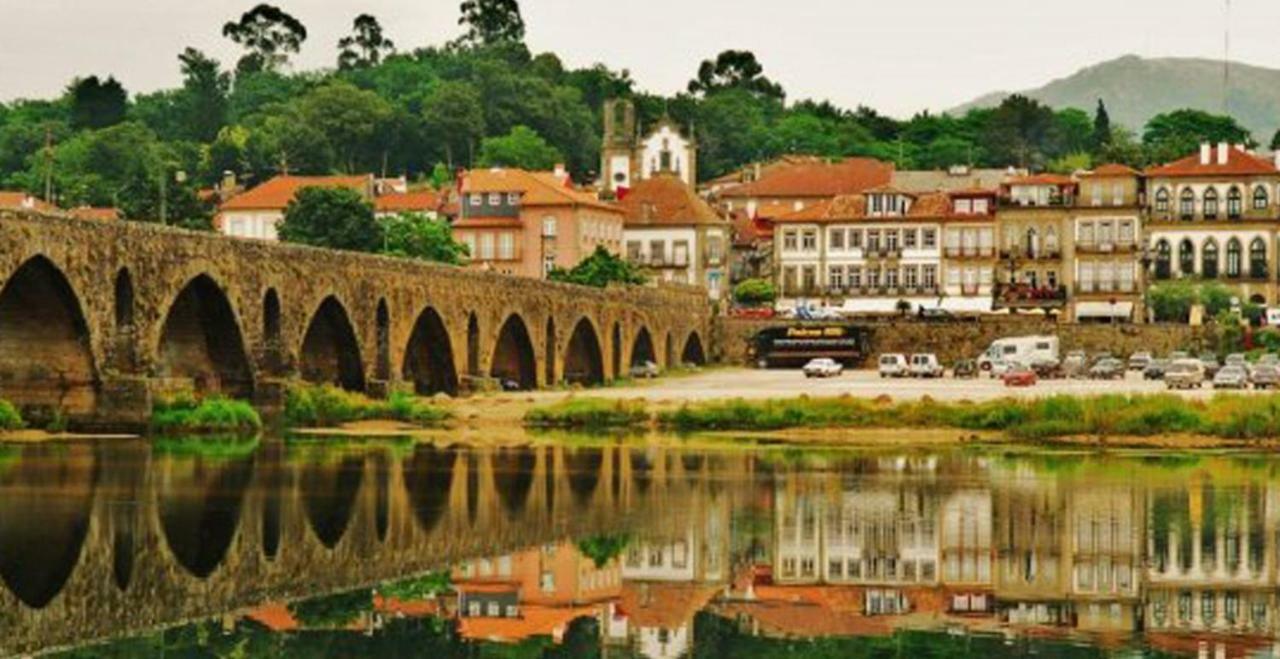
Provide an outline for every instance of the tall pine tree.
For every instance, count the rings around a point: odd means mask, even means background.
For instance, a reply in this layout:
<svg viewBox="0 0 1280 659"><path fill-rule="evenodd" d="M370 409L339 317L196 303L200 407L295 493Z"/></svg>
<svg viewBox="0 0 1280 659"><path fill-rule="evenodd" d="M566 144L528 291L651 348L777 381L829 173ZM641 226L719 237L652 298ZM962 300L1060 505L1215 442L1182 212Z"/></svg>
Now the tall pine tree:
<svg viewBox="0 0 1280 659"><path fill-rule="evenodd" d="M1111 123L1107 109L1103 100L1099 98L1094 119L1094 123L1092 137L1092 145L1095 153L1101 151L1103 147L1110 143L1112 134Z"/></svg>

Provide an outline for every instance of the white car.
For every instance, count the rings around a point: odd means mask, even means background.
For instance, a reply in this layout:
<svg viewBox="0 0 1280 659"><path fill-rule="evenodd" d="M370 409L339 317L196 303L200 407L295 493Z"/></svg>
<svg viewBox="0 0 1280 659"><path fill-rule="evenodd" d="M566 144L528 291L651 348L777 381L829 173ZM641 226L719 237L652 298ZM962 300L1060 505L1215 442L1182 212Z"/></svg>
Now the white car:
<svg viewBox="0 0 1280 659"><path fill-rule="evenodd" d="M910 357L910 376L918 378L940 378L945 374L945 370L938 360L935 354L929 353L924 354L915 354Z"/></svg>
<svg viewBox="0 0 1280 659"><path fill-rule="evenodd" d="M1019 366L1020 362L1004 359L997 359L990 362L989 374L993 378L1000 378L1011 370Z"/></svg>
<svg viewBox="0 0 1280 659"><path fill-rule="evenodd" d="M820 358L809 361L803 368L803 372L807 378L828 378L840 376L843 372L843 365L833 359L825 358Z"/></svg>
<svg viewBox="0 0 1280 659"><path fill-rule="evenodd" d="M902 354L886 354L879 357L878 370L880 377L885 378L893 377L896 378L906 377L910 372L909 364L906 356Z"/></svg>

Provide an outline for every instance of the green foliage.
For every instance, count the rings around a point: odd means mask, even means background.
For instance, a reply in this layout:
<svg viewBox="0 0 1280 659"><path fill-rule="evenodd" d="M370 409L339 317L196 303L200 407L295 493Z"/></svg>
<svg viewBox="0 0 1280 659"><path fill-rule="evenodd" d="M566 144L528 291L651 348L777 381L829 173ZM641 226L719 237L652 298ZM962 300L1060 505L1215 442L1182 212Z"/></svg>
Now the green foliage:
<svg viewBox="0 0 1280 659"><path fill-rule="evenodd" d="M248 402L218 397L200 399L190 396L181 396L174 399L157 402L154 406L150 423L151 433L165 436L186 435L208 435L212 434L235 435L256 434L262 427L262 422L256 411Z"/></svg>
<svg viewBox="0 0 1280 659"><path fill-rule="evenodd" d="M286 208L284 220L279 227L280 240L314 246L354 251L371 252L379 250L383 243L382 231L374 218L373 206L357 191L345 188L308 187L300 190Z"/></svg>
<svg viewBox="0 0 1280 659"><path fill-rule="evenodd" d="M755 95L780 101L786 96L781 86L763 75L763 67L758 61L754 53L749 51L727 50L722 52L713 60L704 60L699 67L697 75L688 85L688 93L705 95L728 89L739 89Z"/></svg>
<svg viewBox="0 0 1280 659"><path fill-rule="evenodd" d="M104 81L95 76L90 77L74 81L68 93L71 99L71 122L73 127L79 129L101 129L117 124L124 120L127 108L127 94L123 87L113 76Z"/></svg>
<svg viewBox="0 0 1280 659"><path fill-rule="evenodd" d="M603 568L613 560L620 557L632 540L628 534L614 534L593 536L579 540L576 545L581 553L592 560L597 569Z"/></svg>
<svg viewBox="0 0 1280 659"><path fill-rule="evenodd" d="M1224 311L1230 310L1234 292L1224 284L1214 281L1207 281L1200 284L1198 292L1198 302L1204 306L1207 317L1216 318Z"/></svg>
<svg viewBox="0 0 1280 659"><path fill-rule="evenodd" d="M377 589L378 593L384 597L397 599L402 602L419 601L429 599L448 592L452 587L451 573L446 569L421 576L380 585Z"/></svg>
<svg viewBox="0 0 1280 659"><path fill-rule="evenodd" d="M289 610L302 626L312 629L341 629L356 621L361 615L373 611L373 600L371 592L365 589L359 589L295 602L288 605Z"/></svg>
<svg viewBox="0 0 1280 659"><path fill-rule="evenodd" d="M597 246L595 251L571 270L555 269L549 275L549 280L600 288L604 288L611 284L642 285L648 280L635 265L611 253L602 246Z"/></svg>
<svg viewBox="0 0 1280 659"><path fill-rule="evenodd" d="M24 421L18 409L10 402L0 398L0 431L10 431L19 430L25 427Z"/></svg>
<svg viewBox="0 0 1280 659"><path fill-rule="evenodd" d="M524 418L525 424L532 427L545 428L598 430L641 428L649 424L650 417L644 401L611 400L571 397L554 404L535 408L528 411Z"/></svg>
<svg viewBox="0 0 1280 659"><path fill-rule="evenodd" d="M364 420L392 420L425 427L437 427L446 423L452 416L448 411L408 394L397 392L384 401L373 400L361 394L346 391L331 385L297 385L289 387L286 396L284 415L285 423L291 428L311 428L334 427L347 423Z"/></svg>
<svg viewBox="0 0 1280 659"><path fill-rule="evenodd" d="M462 14L458 24L468 28L465 34L460 40L460 44L477 45L489 45L507 42L520 42L524 39L525 26L517 0L463 0L460 7Z"/></svg>
<svg viewBox="0 0 1280 659"><path fill-rule="evenodd" d="M548 170L563 162L563 156L535 131L525 126L515 126L506 136L492 137L483 140L478 165L482 167L509 167L530 170Z"/></svg>
<svg viewBox="0 0 1280 659"><path fill-rule="evenodd" d="M1188 322L1192 308L1198 299L1198 292L1195 283L1188 279L1175 279L1156 283L1148 288L1146 294L1146 303L1152 310L1156 320L1162 322L1174 322L1183 323Z"/></svg>
<svg viewBox="0 0 1280 659"><path fill-rule="evenodd" d="M768 306L776 300L777 294L775 287L772 281L765 279L748 279L735 286L733 293L735 302L745 306Z"/></svg>
<svg viewBox="0 0 1280 659"><path fill-rule="evenodd" d="M1234 144L1254 144L1253 140L1248 130L1239 125L1233 117L1212 114L1197 110L1183 109L1154 116L1148 123L1143 134L1143 142L1153 162L1168 162L1197 152L1201 143L1206 142L1212 143L1227 142Z"/></svg>
<svg viewBox="0 0 1280 659"><path fill-rule="evenodd" d="M469 254L467 246L453 239L450 224L444 220L432 220L420 214L410 213L403 213L381 221L385 239L384 253L393 256L418 259L449 264L460 264Z"/></svg>
<svg viewBox="0 0 1280 659"><path fill-rule="evenodd" d="M1091 155L1086 152L1078 152L1065 155L1050 162L1048 166L1049 171L1065 175L1069 175L1079 171L1092 169L1093 165L1093 160Z"/></svg>
<svg viewBox="0 0 1280 659"><path fill-rule="evenodd" d="M288 53L297 53L307 37L307 31L304 25L293 16L277 7L263 3L243 14L238 21L228 22L222 28L222 35L246 49L247 53L238 61L237 70L239 74L250 74L265 71L275 71L288 62Z"/></svg>
<svg viewBox="0 0 1280 659"><path fill-rule="evenodd" d="M339 68L345 70L365 68L379 64L385 56L394 52L394 43L384 35L382 26L374 16L367 14L361 14L353 21L353 33L339 40L338 45L340 51L338 59Z"/></svg>
<svg viewBox="0 0 1280 659"><path fill-rule="evenodd" d="M434 93L424 101L422 109L424 128L430 133L439 137L444 148L449 170L453 169L455 154L468 153L477 140L484 136L486 122L483 102L475 86L463 81L448 81L440 84Z"/></svg>

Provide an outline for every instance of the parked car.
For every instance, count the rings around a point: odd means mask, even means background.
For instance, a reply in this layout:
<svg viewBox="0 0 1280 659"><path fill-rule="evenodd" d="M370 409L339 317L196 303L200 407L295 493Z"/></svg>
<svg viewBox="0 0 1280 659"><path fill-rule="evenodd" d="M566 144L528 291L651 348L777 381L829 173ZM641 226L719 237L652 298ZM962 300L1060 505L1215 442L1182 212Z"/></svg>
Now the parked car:
<svg viewBox="0 0 1280 659"><path fill-rule="evenodd" d="M879 357L878 370L880 377L885 378L893 377L896 378L905 377L910 373L908 360L904 354L886 354Z"/></svg>
<svg viewBox="0 0 1280 659"><path fill-rule="evenodd" d="M1274 389L1280 385L1280 366L1269 363L1266 364L1260 363L1255 365L1250 374L1250 383L1257 389Z"/></svg>
<svg viewBox="0 0 1280 659"><path fill-rule="evenodd" d="M1247 366L1247 360L1245 354L1241 353L1232 353L1226 357L1223 363L1225 365L1230 365Z"/></svg>
<svg viewBox="0 0 1280 659"><path fill-rule="evenodd" d="M938 360L935 354L929 353L915 354L910 357L910 376L920 378L939 378L944 375L945 370Z"/></svg>
<svg viewBox="0 0 1280 659"><path fill-rule="evenodd" d="M1019 364L1015 364L1006 371L1001 377L1003 384L1007 387L1028 387L1036 385L1038 381L1038 377L1033 369L1027 366Z"/></svg>
<svg viewBox="0 0 1280 659"><path fill-rule="evenodd" d="M1163 380L1167 369L1170 363L1169 359L1160 358L1150 360L1147 366L1143 369L1142 373L1144 380Z"/></svg>
<svg viewBox="0 0 1280 659"><path fill-rule="evenodd" d="M511 392L520 391L522 388L519 382L511 379L502 379L499 384L503 392Z"/></svg>
<svg viewBox="0 0 1280 659"><path fill-rule="evenodd" d="M1210 379L1213 378L1221 367L1221 365L1216 356L1211 353L1206 353L1201 355L1200 359L1205 371L1205 377Z"/></svg>
<svg viewBox="0 0 1280 659"><path fill-rule="evenodd" d="M840 376L843 372L843 365L833 359L825 358L820 358L809 361L803 368L803 372L807 378L828 378Z"/></svg>
<svg viewBox="0 0 1280 659"><path fill-rule="evenodd" d="M998 359L988 363L988 371L993 379L1001 377L1012 369L1022 364L1018 362L1006 359ZM982 362L979 362L981 368Z"/></svg>
<svg viewBox="0 0 1280 659"><path fill-rule="evenodd" d="M920 320L928 322L947 322L956 320L956 316L948 310L936 307L932 308L927 308L921 307L918 316Z"/></svg>
<svg viewBox="0 0 1280 659"><path fill-rule="evenodd" d="M1134 352L1129 358L1128 363L1128 369L1132 371L1143 371L1151 362L1153 358L1152 353L1145 351Z"/></svg>
<svg viewBox="0 0 1280 659"><path fill-rule="evenodd" d="M1280 367L1280 355L1273 353L1263 353L1255 364L1260 365L1267 365Z"/></svg>
<svg viewBox="0 0 1280 659"><path fill-rule="evenodd" d="M1032 361L1030 366L1040 379L1061 379L1065 377L1063 369L1061 365L1057 360L1049 359L1038 359Z"/></svg>
<svg viewBox="0 0 1280 659"><path fill-rule="evenodd" d="M1244 366L1239 364L1228 364L1220 369L1215 375L1213 379L1213 389L1248 389L1249 379L1248 373Z"/></svg>
<svg viewBox="0 0 1280 659"><path fill-rule="evenodd" d="M1085 351L1070 351L1062 363L1062 369L1065 377L1074 378L1083 378L1088 376L1088 359Z"/></svg>
<svg viewBox="0 0 1280 659"><path fill-rule="evenodd" d="M1126 365L1118 359L1108 357L1098 360L1089 371L1089 379L1095 379L1118 380L1124 378L1126 371Z"/></svg>
<svg viewBox="0 0 1280 659"><path fill-rule="evenodd" d="M660 376L660 368L654 361L646 361L642 363L633 365L630 370L630 376L634 379L652 379Z"/></svg>
<svg viewBox="0 0 1280 659"><path fill-rule="evenodd" d="M1203 361L1196 359L1181 359L1171 363L1165 373L1164 380L1168 389L1188 389L1199 388L1203 385L1205 378L1205 371Z"/></svg>
<svg viewBox="0 0 1280 659"><path fill-rule="evenodd" d="M969 379L976 378L980 372L976 361L971 359L964 359L957 362L953 367L953 374L955 378L964 379Z"/></svg>

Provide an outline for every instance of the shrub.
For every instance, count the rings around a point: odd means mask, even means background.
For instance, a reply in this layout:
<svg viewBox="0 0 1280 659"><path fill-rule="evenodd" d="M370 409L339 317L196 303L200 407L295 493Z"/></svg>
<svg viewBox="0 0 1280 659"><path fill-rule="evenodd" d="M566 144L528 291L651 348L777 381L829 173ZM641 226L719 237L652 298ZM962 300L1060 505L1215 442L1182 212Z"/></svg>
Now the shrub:
<svg viewBox="0 0 1280 659"><path fill-rule="evenodd" d="M643 401L612 401L596 398L571 398L552 405L533 409L526 413L524 420L526 424L534 427L599 430L608 429L624 429L642 427L649 423L650 417Z"/></svg>
<svg viewBox="0 0 1280 659"><path fill-rule="evenodd" d="M748 279L738 284L733 291L734 300L741 305L750 307L771 305L775 300L777 296L775 287L771 281L764 279Z"/></svg>
<svg viewBox="0 0 1280 659"><path fill-rule="evenodd" d="M21 415L15 406L7 400L0 399L0 431L7 431L20 430L26 426Z"/></svg>
<svg viewBox="0 0 1280 659"><path fill-rule="evenodd" d="M432 427L441 425L452 417L447 410L432 405L417 397L399 392L394 393L385 401L375 401L361 394L346 391L332 385L297 385L289 388L286 396L284 417L288 426L305 428L330 427L357 421L378 419L399 421L425 427Z"/></svg>
<svg viewBox="0 0 1280 659"><path fill-rule="evenodd" d="M183 434L240 434L255 433L263 427L260 417L249 403L216 396L199 400L187 394L173 399L158 402L154 407L150 425L152 432L168 436Z"/></svg>

